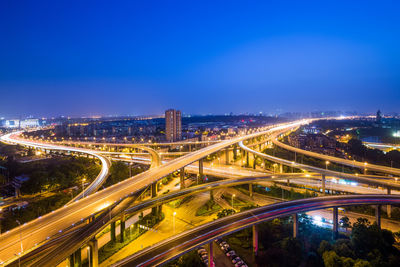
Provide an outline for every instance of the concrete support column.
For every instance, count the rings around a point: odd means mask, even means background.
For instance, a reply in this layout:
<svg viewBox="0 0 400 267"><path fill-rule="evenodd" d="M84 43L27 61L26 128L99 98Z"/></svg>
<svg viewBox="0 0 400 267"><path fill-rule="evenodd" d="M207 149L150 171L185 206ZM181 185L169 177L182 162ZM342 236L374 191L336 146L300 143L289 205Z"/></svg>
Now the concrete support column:
<svg viewBox="0 0 400 267"><path fill-rule="evenodd" d="M258 254L258 229L257 225L253 225L252 227L253 233L253 250L254 256L257 256Z"/></svg>
<svg viewBox="0 0 400 267"><path fill-rule="evenodd" d="M325 190L326 184L326 178L324 174L322 174L322 180L321 178L322 188L322 194L325 195L325 194L326 188Z"/></svg>
<svg viewBox="0 0 400 267"><path fill-rule="evenodd" d="M333 210L333 239L337 239L338 237L338 207L334 207Z"/></svg>
<svg viewBox="0 0 400 267"><path fill-rule="evenodd" d="M203 159L200 159L199 162L199 173L200 179L203 179L204 174L203 169Z"/></svg>
<svg viewBox="0 0 400 267"><path fill-rule="evenodd" d="M74 265L72 266L76 267L80 267L82 266L81 253L81 248L79 248L74 254Z"/></svg>
<svg viewBox="0 0 400 267"><path fill-rule="evenodd" d="M186 169L182 168L180 170L180 189L184 189L185 187L185 180L184 182L185 176L185 170Z"/></svg>
<svg viewBox="0 0 400 267"><path fill-rule="evenodd" d="M155 183L151 184L151 197L153 198L157 196L157 182L153 182Z"/></svg>
<svg viewBox="0 0 400 267"><path fill-rule="evenodd" d="M212 188L209 192L210 194L210 200L214 200L213 192Z"/></svg>
<svg viewBox="0 0 400 267"><path fill-rule="evenodd" d="M209 251L208 256L209 266L211 267L215 267L213 257L214 259L213 254L214 254L213 251L213 241L209 243Z"/></svg>
<svg viewBox="0 0 400 267"><path fill-rule="evenodd" d="M110 227L110 231L111 241L114 242L116 241L116 225L115 221L113 222L111 222Z"/></svg>
<svg viewBox="0 0 400 267"><path fill-rule="evenodd" d="M253 162L252 166L253 164L253 169L256 169L256 156L257 155L253 154L253 159L252 164Z"/></svg>
<svg viewBox="0 0 400 267"><path fill-rule="evenodd" d="M287 186L290 186L290 179L287 179Z"/></svg>
<svg viewBox="0 0 400 267"><path fill-rule="evenodd" d="M379 228L381 228L381 205L376 205L375 214L376 219L376 223Z"/></svg>
<svg viewBox="0 0 400 267"><path fill-rule="evenodd" d="M280 173L283 173L283 165L281 164L279 164L279 166L280 170L279 168Z"/></svg>
<svg viewBox="0 0 400 267"><path fill-rule="evenodd" d="M252 199L253 197L253 186L250 182L249 187L249 195Z"/></svg>
<svg viewBox="0 0 400 267"><path fill-rule="evenodd" d="M120 243L123 243L124 241L125 225L125 221L126 219L124 213L121 217L120 222Z"/></svg>
<svg viewBox="0 0 400 267"><path fill-rule="evenodd" d="M158 214L161 215L162 213L162 205L158 206Z"/></svg>
<svg viewBox="0 0 400 267"><path fill-rule="evenodd" d="M391 205L387 205L387 214L388 218L391 218ZM388 187L387 190L387 194L390 195L391 193L391 188Z"/></svg>
<svg viewBox="0 0 400 267"><path fill-rule="evenodd" d="M293 238L297 238L298 236L298 214L296 213L292 215L293 223Z"/></svg>
<svg viewBox="0 0 400 267"><path fill-rule="evenodd" d="M93 267L97 267L99 266L98 261L98 241L94 238L89 242L90 252L90 258L88 258L88 261L90 261L90 266Z"/></svg>
<svg viewBox="0 0 400 267"><path fill-rule="evenodd" d="M249 167L249 152L246 151L245 153L246 155L246 167Z"/></svg>
<svg viewBox="0 0 400 267"><path fill-rule="evenodd" d="M225 150L225 164L228 165L229 165L229 150L228 146Z"/></svg>
<svg viewBox="0 0 400 267"><path fill-rule="evenodd" d="M157 182L154 182L151 186L151 197L153 198L157 196ZM155 215L157 214L157 207L152 207L152 214Z"/></svg>

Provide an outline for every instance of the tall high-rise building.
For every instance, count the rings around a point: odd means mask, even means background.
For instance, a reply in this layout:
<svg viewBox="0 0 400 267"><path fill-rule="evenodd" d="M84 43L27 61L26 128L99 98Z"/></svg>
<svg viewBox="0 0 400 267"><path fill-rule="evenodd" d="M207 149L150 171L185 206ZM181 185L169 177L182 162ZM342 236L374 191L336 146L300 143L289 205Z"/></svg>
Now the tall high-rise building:
<svg viewBox="0 0 400 267"><path fill-rule="evenodd" d="M181 111L172 109L170 109L165 111L165 115L166 133L166 140L170 142L173 142L181 139L181 130L182 132L181 125Z"/></svg>

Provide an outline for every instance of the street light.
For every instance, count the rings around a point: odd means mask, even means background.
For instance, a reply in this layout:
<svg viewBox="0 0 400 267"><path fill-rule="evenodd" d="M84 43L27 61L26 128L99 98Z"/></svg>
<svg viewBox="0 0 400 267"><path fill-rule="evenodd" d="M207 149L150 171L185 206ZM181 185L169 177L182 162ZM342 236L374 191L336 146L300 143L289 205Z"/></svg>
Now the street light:
<svg viewBox="0 0 400 267"><path fill-rule="evenodd" d="M83 197L85 197L84 194L84 183L86 180L84 177L82 180L82 187Z"/></svg>
<svg viewBox="0 0 400 267"><path fill-rule="evenodd" d="M173 214L173 232L175 235L175 221L176 211L174 211Z"/></svg>
<svg viewBox="0 0 400 267"><path fill-rule="evenodd" d="M331 163L328 161L324 162L326 163L326 170L328 170L328 165Z"/></svg>

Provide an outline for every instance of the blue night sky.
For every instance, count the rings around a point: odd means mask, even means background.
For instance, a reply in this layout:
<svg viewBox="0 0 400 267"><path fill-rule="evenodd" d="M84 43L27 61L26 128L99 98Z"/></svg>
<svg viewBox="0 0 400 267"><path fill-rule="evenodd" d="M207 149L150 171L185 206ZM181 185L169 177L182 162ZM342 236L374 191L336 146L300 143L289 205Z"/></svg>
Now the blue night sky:
<svg viewBox="0 0 400 267"><path fill-rule="evenodd" d="M400 1L169 1L27 1L1 0L0 8L0 116L110 115L115 114L158 114L171 107L180 109L186 113L224 113L328 110L389 111L399 111L400 89Z"/></svg>

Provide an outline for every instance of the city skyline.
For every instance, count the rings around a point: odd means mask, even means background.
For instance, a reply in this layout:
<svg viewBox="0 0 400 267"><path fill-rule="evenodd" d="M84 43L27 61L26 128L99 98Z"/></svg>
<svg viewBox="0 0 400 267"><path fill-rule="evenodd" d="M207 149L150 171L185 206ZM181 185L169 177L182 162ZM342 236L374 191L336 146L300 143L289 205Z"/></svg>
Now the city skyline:
<svg viewBox="0 0 400 267"><path fill-rule="evenodd" d="M388 112L398 112L397 101L400 97L399 52L400 38L397 11L400 4L387 1L376 3L363 1L326 3L315 1L304 3L291 2L287 4L257 2L244 6L239 2L203 3L191 3L180 1L169 3L138 3L124 2L114 6L106 2L72 4L61 1L26 2L23 6L10 1L0 3L0 33L6 41L0 44L0 87L1 97L0 116L14 117L31 115L48 117L62 115L75 117L101 115L138 115L159 114L171 107L184 110L187 114L264 113L329 110L373 112L380 108Z"/></svg>

